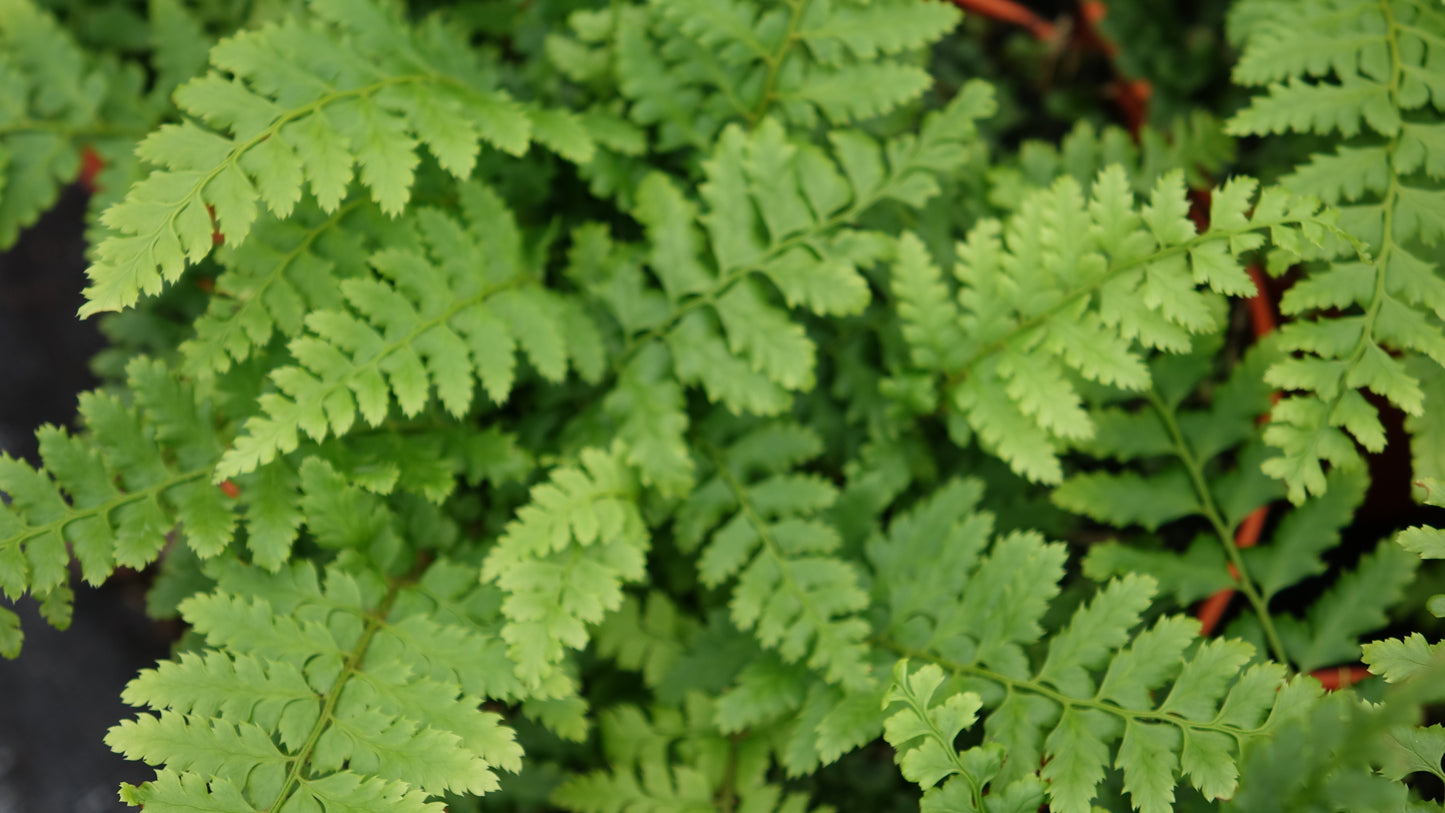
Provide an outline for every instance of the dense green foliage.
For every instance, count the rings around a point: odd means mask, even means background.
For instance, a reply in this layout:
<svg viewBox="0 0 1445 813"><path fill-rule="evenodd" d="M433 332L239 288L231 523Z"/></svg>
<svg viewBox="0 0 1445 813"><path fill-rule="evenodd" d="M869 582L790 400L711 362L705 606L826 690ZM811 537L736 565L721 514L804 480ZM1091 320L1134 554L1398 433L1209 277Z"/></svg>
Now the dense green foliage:
<svg viewBox="0 0 1445 813"><path fill-rule="evenodd" d="M172 658L136 676L123 698L139 710L105 741L158 773L120 798L147 811L806 811L1381 810L1439 809L1445 727L1423 725L1445 669L1433 617L1445 616L1445 533L1425 523L1361 541L1355 523L1394 415L1424 501L1445 497L1445 8L1428 0L1241 0L1184 11L1124 0L1110 4L1124 71L1154 71L1156 125L1133 134L1109 125L1103 93L1032 43L935 0L559 0L479 2L0 0L0 249L54 202L88 150L104 162L92 198L90 283L80 316L101 318L114 344L94 362L105 384L81 397L77 427L39 430L40 468L0 456L0 590L68 624L73 575L97 585L119 566L155 569L150 610L190 625ZM1255 262L1281 281L1284 327L1251 345L1241 329ZM1196 601L1230 588L1244 596L1220 636L1189 614ZM1377 677L1330 694L1311 673L1362 663ZM18 616L0 606L0 653L20 653ZM1085 118L1055 144L1059 116Z"/></svg>

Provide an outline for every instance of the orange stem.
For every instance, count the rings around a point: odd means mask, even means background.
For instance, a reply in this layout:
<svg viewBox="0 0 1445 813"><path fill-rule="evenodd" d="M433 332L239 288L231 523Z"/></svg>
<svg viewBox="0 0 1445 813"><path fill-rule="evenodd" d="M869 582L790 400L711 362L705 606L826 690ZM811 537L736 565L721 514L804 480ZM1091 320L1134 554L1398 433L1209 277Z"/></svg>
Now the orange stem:
<svg viewBox="0 0 1445 813"><path fill-rule="evenodd" d="M1333 691L1353 685L1371 676L1371 674L1367 668L1361 665L1353 665L1338 667L1330 667L1313 671L1310 675L1318 680L1326 691Z"/></svg>
<svg viewBox="0 0 1445 813"><path fill-rule="evenodd" d="M992 19L1014 24L1025 28L1037 39L1043 41L1052 40L1056 34L1055 26L1030 9L1011 0L951 0L955 5L968 12Z"/></svg>
<svg viewBox="0 0 1445 813"><path fill-rule="evenodd" d="M1247 270L1256 287L1256 294L1247 301L1251 322L1256 340L1263 338L1275 329L1276 323L1263 275L1257 264L1250 263ZM1199 605L1196 615L1201 624L1201 635L1210 635L1216 627L1235 592L1234 588L1222 588ZM1256 509L1247 516L1236 531L1235 542L1236 547L1242 549L1256 546L1268 516L1269 506L1265 505ZM1230 569L1233 578L1238 579L1238 574L1231 564ZM1274 393L1274 399L1278 400L1278 393Z"/></svg>
<svg viewBox="0 0 1445 813"><path fill-rule="evenodd" d="M77 180L88 192L94 194L99 188L96 183L96 178L99 173L106 165L105 161L91 146L83 146L81 154L81 166Z"/></svg>

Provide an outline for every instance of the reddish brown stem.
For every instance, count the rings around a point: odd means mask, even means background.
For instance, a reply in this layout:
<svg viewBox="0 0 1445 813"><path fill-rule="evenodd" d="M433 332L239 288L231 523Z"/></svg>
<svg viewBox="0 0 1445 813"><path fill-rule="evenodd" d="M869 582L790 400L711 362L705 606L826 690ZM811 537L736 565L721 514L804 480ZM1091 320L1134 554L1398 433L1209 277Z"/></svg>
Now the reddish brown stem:
<svg viewBox="0 0 1445 813"><path fill-rule="evenodd" d="M1010 0L951 0L955 5L967 12L1024 27L1039 41L1052 41L1056 35L1055 26L1027 7Z"/></svg>
<svg viewBox="0 0 1445 813"><path fill-rule="evenodd" d="M1250 263L1247 270L1256 287L1256 295L1246 300L1256 341L1261 339L1275 329L1276 323L1263 275L1257 264ZM1235 592L1233 588L1224 588L1202 602L1197 612L1197 617L1201 623L1201 635L1212 634ZM1269 506L1265 505L1254 510L1240 525L1236 532L1235 545L1241 549L1252 547L1257 544L1268 516ZM1231 564L1230 569L1233 578L1238 579L1238 574ZM1278 400L1278 393L1274 393L1273 399Z"/></svg>
<svg viewBox="0 0 1445 813"><path fill-rule="evenodd" d="M96 178L101 170L103 170L106 164L105 160L90 146L84 146L81 152L81 166L77 180L88 192L94 194L99 188L96 183Z"/></svg>
<svg viewBox="0 0 1445 813"><path fill-rule="evenodd" d="M1318 680L1326 691L1333 691L1353 685L1371 676L1371 674L1367 668L1361 665L1350 665L1352 666L1332 667L1316 670L1310 675Z"/></svg>

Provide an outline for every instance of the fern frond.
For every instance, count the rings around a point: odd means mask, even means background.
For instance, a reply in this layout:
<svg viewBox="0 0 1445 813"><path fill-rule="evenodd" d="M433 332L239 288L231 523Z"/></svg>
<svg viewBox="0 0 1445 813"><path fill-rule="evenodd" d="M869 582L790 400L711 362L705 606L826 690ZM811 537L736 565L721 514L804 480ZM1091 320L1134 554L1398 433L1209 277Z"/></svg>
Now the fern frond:
<svg viewBox="0 0 1445 813"><path fill-rule="evenodd" d="M0 5L0 86L5 88L5 98L0 104L0 250L13 246L21 230L55 204L62 186L73 181L80 168L81 145L100 141L107 154L126 141L127 132L137 139L145 129L118 128L105 114L120 73L113 59L89 57L72 36L47 12L30 0L5 0Z"/></svg>
<svg viewBox="0 0 1445 813"><path fill-rule="evenodd" d="M1058 483L1063 476L1057 453L1066 441L1086 441L1096 430L1071 379L1072 375L1131 392L1149 388L1151 376L1134 344L1180 354L1190 349L1193 335L1211 332L1219 325L1209 291L1237 296L1255 290L1237 257L1260 245L1266 230L1285 251L1322 239L1333 226L1315 202L1272 191L1261 196L1252 214L1246 214L1256 186L1250 179L1236 179L1214 196L1210 227L1200 235L1190 220L1181 174L1171 173L1158 181L1146 206L1137 207L1125 172L1117 164L1100 172L1089 195L1069 176L1028 197L1007 223L983 220L957 248L957 302L938 298L942 277L915 236L902 237L893 288L912 346L913 366L943 376L946 408L964 418L986 447L1021 474L1037 482ZM949 322L957 326L941 336L934 331Z"/></svg>
<svg viewBox="0 0 1445 813"><path fill-rule="evenodd" d="M1351 810L1385 813L1422 807L1410 799L1406 787L1391 776L1398 755L1390 754L1392 728L1397 730L1406 715L1419 714L1419 707L1405 701L1378 705L1360 701L1357 696L1339 691L1308 708L1303 708L1277 728L1275 734L1250 750L1243 764L1241 785L1230 807L1246 813L1266 813L1277 810L1327 809L1348 795ZM1388 768L1383 772L1376 766L1382 763Z"/></svg>
<svg viewBox="0 0 1445 813"><path fill-rule="evenodd" d="M175 102L194 119L160 128L140 143L139 155L158 168L101 217L111 232L97 247L82 315L128 307L144 294L154 294L211 252L213 230L234 246L245 242L262 205L283 219L292 212L306 185L326 212L334 211L347 195L354 171L383 211L394 216L406 206L419 158L415 149L424 142L443 168L458 178L467 178L475 164L479 140L516 155L526 150L533 130L528 111L486 80L467 44L437 28L414 30L393 11L370 3L340 4L315 0L313 22L288 21L237 34L217 45L210 60L217 70L178 89ZM585 158L584 144L567 150Z"/></svg>
<svg viewBox="0 0 1445 813"><path fill-rule="evenodd" d="M885 722L885 739L894 747L902 774L925 790L919 809L924 813L951 811L1035 810L1044 802L1045 784L1034 775L1018 779L1006 788L991 792L985 804L984 791L998 773L1005 756L997 744L974 747L959 753L953 746L958 736L977 722L977 713L983 705L979 695L968 692L949 695L944 701L934 706L931 699L944 680L943 669L928 663L910 675L908 661L902 658L895 667L893 682L883 703L888 706L904 705ZM949 781L936 787L945 778Z"/></svg>
<svg viewBox="0 0 1445 813"><path fill-rule="evenodd" d="M139 358L128 367L129 384L138 401L128 406L115 396L97 392L81 395L79 413L88 435L83 439L51 426L37 432L43 468L38 470L6 456L0 458L0 489L10 496L10 504L0 507L0 587L13 599L30 590L41 597L66 588L71 550L87 583L98 584L118 565L140 568L154 560L166 543L167 534L180 522L189 545L202 557L214 556L228 546L237 520L230 500L210 482L210 471L222 448L207 404L159 362Z"/></svg>
<svg viewBox="0 0 1445 813"><path fill-rule="evenodd" d="M810 806L804 794L786 792L781 786L767 781L768 758L767 743L755 738L729 738L714 727L712 703L698 693L689 694L681 709L657 708L650 716L634 706L621 706L604 712L600 727L609 769L569 778L552 796L553 803L576 813L683 813L710 813L722 806L760 813L826 813L833 808Z"/></svg>
<svg viewBox="0 0 1445 813"><path fill-rule="evenodd" d="M733 621L743 630L752 630L762 644L792 662L804 662L825 675L828 680L856 690L871 684L864 643L868 627L858 614L868 603L854 566L837 556L841 541L835 529L816 518L837 496L835 487L820 478L788 470L822 450L814 433L792 424L765 424L714 455L715 472L680 510L678 541L685 551L701 548L697 569L704 584L712 588L736 578L729 604Z"/></svg>
<svg viewBox="0 0 1445 813"><path fill-rule="evenodd" d="M546 51L558 68L575 81L622 90L632 122L657 128L658 149L667 150L681 146L706 147L728 123L755 124L769 114L802 127L813 127L821 116L838 126L888 113L918 98L933 82L912 57L957 26L959 12L947 3L894 0L860 7L847 2L790 2L761 6L738 0L688 0L684 2L648 2L622 6L607 16L581 11L569 17L570 35L553 34Z"/></svg>
<svg viewBox="0 0 1445 813"><path fill-rule="evenodd" d="M303 204L287 222L262 215L250 239L237 247L225 243L216 256L221 269L205 312L193 322L194 336L181 343L182 369L199 379L209 379L250 358L277 334L289 340L303 333L306 313L342 307L345 302L336 283L364 270L369 237L383 227L379 212L358 199L340 207L328 217L315 206Z"/></svg>
<svg viewBox="0 0 1445 813"><path fill-rule="evenodd" d="M1045 638L1044 618L1063 572L1064 550L1032 534L1014 533L989 543L990 521L976 513L966 490L953 485L916 510L927 522L895 522L888 535L869 544L868 554L886 594L885 645L907 659L933 665L920 675L902 666L891 697L914 705L894 730L901 745L918 739L920 719L962 727L968 725L966 710L988 708L982 748L958 756L936 736L930 746L907 751L916 779L927 786L957 772L1005 790L1042 768L1051 810L1087 812L1110 763L1122 771L1124 788L1137 810L1170 811L1181 771L1205 797L1229 796L1236 786L1238 756L1243 746L1318 693L1310 681L1284 682L1284 668L1267 663L1240 670L1253 659L1253 646L1234 640L1198 641L1195 620L1163 616L1148 628L1135 631L1155 592L1152 579L1131 575L1107 584L1060 629ZM942 709L930 715L928 702L942 673L952 676ZM961 691L975 692L978 703L953 699ZM969 799L967 780L950 792ZM997 767L998 745L1008 759ZM1040 643L1041 663L1029 654Z"/></svg>
<svg viewBox="0 0 1445 813"><path fill-rule="evenodd" d="M548 482L537 486L487 557L481 572L484 581L497 584L504 592L502 611L508 620L500 635L509 645L509 655L518 663L517 674L526 686L536 686L557 669L567 649L581 649L588 641L587 625L600 623L606 613L621 606L623 582L641 579L650 538L634 501L635 481L617 451L587 450L580 455L580 464L554 470Z"/></svg>
<svg viewBox="0 0 1445 813"><path fill-rule="evenodd" d="M261 396L262 415L248 419L242 434L217 465L216 479L245 473L297 448L302 433L318 441L348 433L359 416L372 427L387 419L393 399L407 417L416 416L434 394L448 414L459 418L470 409L477 382L496 403L505 402L514 382L518 347L543 377L556 382L565 375L570 358L598 373L597 365L587 363L601 343L588 318L556 294L537 285L538 279L524 267L514 223L494 192L469 185L463 195L497 220L485 226L492 234L481 234L432 209L417 214L426 249L390 247L373 254L369 262L378 275L343 280L338 287L347 307L306 314L307 331L290 342L289 349L299 364L280 367L269 375L279 391Z"/></svg>
<svg viewBox="0 0 1445 813"><path fill-rule="evenodd" d="M1294 502L1325 489L1323 463L1352 467L1360 462L1354 442L1375 453L1385 445L1375 408L1359 392L1368 388L1413 417L1425 409L1419 381L1391 352L1415 351L1445 365L1445 335L1434 316L1445 309L1445 292L1436 276L1433 247L1445 230L1438 179L1445 175L1445 145L1438 120L1442 107L1431 91L1442 79L1435 54L1445 33L1445 15L1435 4L1406 0L1377 3L1301 0L1259 5L1244 32L1245 50L1235 76L1237 83L1269 87L1228 124L1234 133L1339 132L1334 151L1321 151L1282 180L1283 185L1340 207L1340 225L1368 245L1373 256L1358 262L1338 262L1317 270L1283 297L1280 310L1296 319L1281 330L1284 346L1300 355L1280 361L1267 375L1273 385L1298 392L1279 403L1265 437L1281 453L1264 464L1268 473L1287 482ZM1325 318L1326 308L1344 311L1342 316Z"/></svg>
<svg viewBox="0 0 1445 813"><path fill-rule="evenodd" d="M413 582L386 583L374 574L331 568L322 579L308 563L264 576L233 562L218 569L218 589L182 603L182 614L205 638L209 648L141 672L122 695L128 704L153 710L110 730L106 743L129 758L166 766L152 782L122 788L122 799L149 809L248 810L267 808L440 811L443 793L484 793L497 788L496 769L519 770L521 750L496 714L479 710L483 698L467 691L468 677L436 662L437 647L484 652L486 644L468 627L443 622L432 613L418 612L415 595L426 590Z"/></svg>
<svg viewBox="0 0 1445 813"><path fill-rule="evenodd" d="M1136 195L1147 195L1165 174L1181 170L1190 189L1212 185L1208 178L1217 177L1234 161L1235 141L1223 132L1223 122L1198 109L1187 118L1176 119L1164 130L1144 125L1135 136L1122 127L1111 126L1098 131L1089 121L1081 121L1057 143L1029 140L1020 145L1016 160L992 167L989 172L989 200L995 205L1011 211L1017 209L1028 194L1050 187L1060 176L1069 175L1082 186L1087 188L1102 170L1114 164L1122 165Z"/></svg>

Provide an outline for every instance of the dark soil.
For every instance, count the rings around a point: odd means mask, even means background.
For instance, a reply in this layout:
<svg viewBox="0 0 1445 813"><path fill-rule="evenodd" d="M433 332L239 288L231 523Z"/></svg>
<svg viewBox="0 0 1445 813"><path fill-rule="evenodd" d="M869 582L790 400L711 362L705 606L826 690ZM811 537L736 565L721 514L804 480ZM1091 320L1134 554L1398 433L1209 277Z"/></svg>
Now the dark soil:
<svg viewBox="0 0 1445 813"><path fill-rule="evenodd" d="M0 813L105 813L132 809L119 803L116 793L119 782L141 782L154 774L146 766L129 763L103 745L104 731L130 714L119 700L120 690L135 673L167 655L167 643L146 618L138 585L116 584L92 591L77 579L74 621L68 631L53 630L39 618L28 599L18 606L26 636L21 656L15 661L0 660ZM85 281L82 230L85 193L71 188L56 207L22 237L12 251L0 255L0 451L35 462L34 429L43 424L69 425L74 417L77 393L94 385L86 362L103 343L93 324L75 319Z"/></svg>

